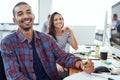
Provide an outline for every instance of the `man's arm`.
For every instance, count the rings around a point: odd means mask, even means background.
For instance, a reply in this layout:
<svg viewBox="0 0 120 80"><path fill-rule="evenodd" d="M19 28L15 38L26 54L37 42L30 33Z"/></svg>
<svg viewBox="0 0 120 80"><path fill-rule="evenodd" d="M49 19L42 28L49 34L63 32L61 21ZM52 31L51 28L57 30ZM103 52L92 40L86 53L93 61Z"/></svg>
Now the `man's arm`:
<svg viewBox="0 0 120 80"><path fill-rule="evenodd" d="M75 64L77 61L81 61L82 60L78 57L76 57L72 54L66 53L62 48L57 45L56 41L52 38L50 38L50 42L53 44L51 44L53 48L53 52L54 52L56 58L56 62L64 67L67 67L76 68Z"/></svg>
<svg viewBox="0 0 120 80"><path fill-rule="evenodd" d="M1 54L3 61L6 75L7 80L29 80L20 72L20 68L17 57L13 50L12 43L9 39L3 39L1 42Z"/></svg>
<svg viewBox="0 0 120 80"><path fill-rule="evenodd" d="M69 53L70 54L67 53L62 49L58 46L55 40L51 39L51 40L53 47L55 55L57 58L56 62L61 65L65 67L73 68L77 68L78 69L83 70L87 73L92 73L94 70L94 65L92 61L90 60L89 60L85 62L84 62L79 58L81 57L76 57L73 55Z"/></svg>

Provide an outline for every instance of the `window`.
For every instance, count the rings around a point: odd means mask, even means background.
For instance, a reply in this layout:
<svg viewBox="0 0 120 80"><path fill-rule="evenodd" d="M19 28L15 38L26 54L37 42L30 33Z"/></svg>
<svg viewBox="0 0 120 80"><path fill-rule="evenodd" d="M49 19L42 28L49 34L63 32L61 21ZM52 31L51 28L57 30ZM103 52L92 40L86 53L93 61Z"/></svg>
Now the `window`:
<svg viewBox="0 0 120 80"><path fill-rule="evenodd" d="M23 1L28 3L32 8L32 10L35 15L35 22L34 20L35 24L37 23L38 25L39 20L38 22L39 18L38 20L39 16L38 14L39 10L38 12L39 4L39 0L4 0L0 2L0 12L1 10L0 15L0 23L4 23L13 24L13 19L12 21L13 15L12 11L14 6L19 2Z"/></svg>

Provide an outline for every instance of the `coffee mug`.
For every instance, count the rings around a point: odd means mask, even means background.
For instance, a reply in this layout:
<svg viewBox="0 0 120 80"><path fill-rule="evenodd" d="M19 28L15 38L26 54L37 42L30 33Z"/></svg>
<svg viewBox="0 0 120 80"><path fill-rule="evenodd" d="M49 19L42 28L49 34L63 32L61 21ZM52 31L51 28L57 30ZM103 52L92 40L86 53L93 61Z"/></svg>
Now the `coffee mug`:
<svg viewBox="0 0 120 80"><path fill-rule="evenodd" d="M100 56L101 60L107 60L107 58L108 52L100 52Z"/></svg>

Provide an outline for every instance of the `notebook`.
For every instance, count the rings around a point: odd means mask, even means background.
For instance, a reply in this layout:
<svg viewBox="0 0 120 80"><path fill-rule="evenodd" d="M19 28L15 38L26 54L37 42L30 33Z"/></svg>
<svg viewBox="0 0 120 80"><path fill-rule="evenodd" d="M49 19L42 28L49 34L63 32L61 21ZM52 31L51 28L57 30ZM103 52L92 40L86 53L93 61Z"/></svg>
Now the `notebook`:
<svg viewBox="0 0 120 80"><path fill-rule="evenodd" d="M108 78L116 80L120 80L120 75L111 75L107 73L97 74L98 73L87 74L87 73L83 71L83 72L76 73L72 75L65 78L64 80L108 80Z"/></svg>

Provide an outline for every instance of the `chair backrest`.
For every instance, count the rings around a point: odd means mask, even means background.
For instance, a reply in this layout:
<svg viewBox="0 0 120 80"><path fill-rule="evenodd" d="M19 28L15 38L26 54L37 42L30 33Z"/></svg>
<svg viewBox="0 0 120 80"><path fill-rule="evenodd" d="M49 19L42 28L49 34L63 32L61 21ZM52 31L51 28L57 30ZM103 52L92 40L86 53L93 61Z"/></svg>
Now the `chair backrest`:
<svg viewBox="0 0 120 80"><path fill-rule="evenodd" d="M7 80L5 74L3 62L1 55L1 50L0 53L0 80Z"/></svg>

